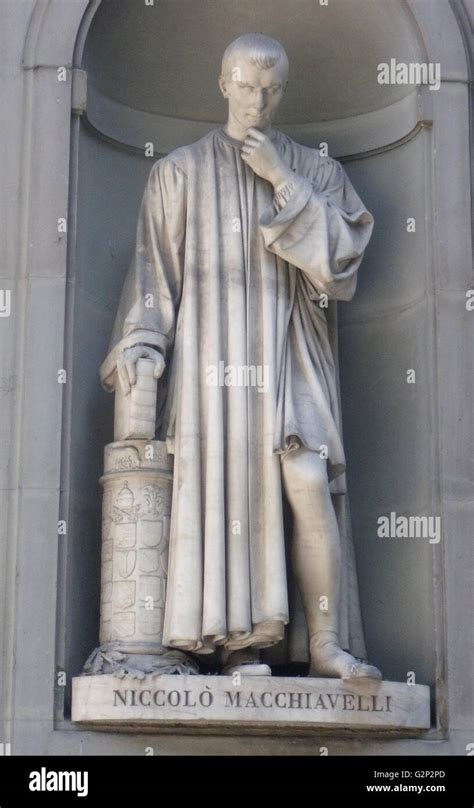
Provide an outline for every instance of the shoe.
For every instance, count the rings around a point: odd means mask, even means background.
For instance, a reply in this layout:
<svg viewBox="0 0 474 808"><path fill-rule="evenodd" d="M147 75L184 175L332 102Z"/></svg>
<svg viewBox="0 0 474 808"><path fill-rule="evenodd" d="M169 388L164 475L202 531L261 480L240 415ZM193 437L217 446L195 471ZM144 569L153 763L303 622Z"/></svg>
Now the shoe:
<svg viewBox="0 0 474 808"><path fill-rule="evenodd" d="M237 672L245 676L272 676L271 668L267 665L262 663L242 663L240 664L231 664L227 665L222 669L221 674L230 676Z"/></svg>

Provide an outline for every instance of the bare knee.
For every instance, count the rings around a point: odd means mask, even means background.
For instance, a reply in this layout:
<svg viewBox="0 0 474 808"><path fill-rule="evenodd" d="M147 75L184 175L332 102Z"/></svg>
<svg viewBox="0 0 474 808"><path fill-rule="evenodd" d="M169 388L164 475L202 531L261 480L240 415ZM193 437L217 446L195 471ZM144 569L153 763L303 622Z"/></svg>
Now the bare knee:
<svg viewBox="0 0 474 808"><path fill-rule="evenodd" d="M329 495L328 481L326 463L317 453L306 450L297 450L286 455L282 461L282 472L286 493L291 504L302 496L306 500L310 497L325 497Z"/></svg>

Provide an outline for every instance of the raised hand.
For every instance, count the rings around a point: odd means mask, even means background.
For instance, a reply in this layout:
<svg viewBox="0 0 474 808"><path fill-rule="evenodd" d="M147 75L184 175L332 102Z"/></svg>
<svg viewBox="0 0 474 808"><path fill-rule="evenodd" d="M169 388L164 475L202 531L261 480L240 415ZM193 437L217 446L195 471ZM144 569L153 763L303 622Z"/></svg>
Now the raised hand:
<svg viewBox="0 0 474 808"><path fill-rule="evenodd" d="M268 136L259 130L254 128L249 128L241 150L242 159L248 164L257 175L270 182L275 187L284 182L288 181L293 175L291 169L283 162L274 145Z"/></svg>

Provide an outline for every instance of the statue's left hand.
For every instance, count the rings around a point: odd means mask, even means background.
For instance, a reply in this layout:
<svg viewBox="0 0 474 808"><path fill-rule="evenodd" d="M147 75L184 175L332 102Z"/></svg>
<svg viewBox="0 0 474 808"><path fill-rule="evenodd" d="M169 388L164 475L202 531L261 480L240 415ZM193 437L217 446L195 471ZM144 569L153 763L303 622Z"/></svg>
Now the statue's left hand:
<svg viewBox="0 0 474 808"><path fill-rule="evenodd" d="M165 368L165 361L161 353L153 348L142 344L137 345L126 348L123 351L117 362L117 372L118 378L123 394L128 395L132 386L136 383L136 365L139 358L149 358L155 360L154 376L157 380L161 377Z"/></svg>
<svg viewBox="0 0 474 808"><path fill-rule="evenodd" d="M253 128L249 128L241 152L242 158L257 175L270 182L275 187L284 182L288 181L293 176L293 172L282 160L275 147L269 137L258 129Z"/></svg>

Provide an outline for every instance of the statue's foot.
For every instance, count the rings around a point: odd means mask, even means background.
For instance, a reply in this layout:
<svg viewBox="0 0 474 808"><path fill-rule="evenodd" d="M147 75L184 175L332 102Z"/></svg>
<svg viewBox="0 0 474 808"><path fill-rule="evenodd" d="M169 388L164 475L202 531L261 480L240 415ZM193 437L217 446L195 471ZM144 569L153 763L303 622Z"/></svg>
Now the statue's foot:
<svg viewBox="0 0 474 808"><path fill-rule="evenodd" d="M329 631L319 631L310 639L310 661L309 677L321 677L340 678L344 680L382 680L382 673L374 666L360 661L340 647L336 633Z"/></svg>
<svg viewBox="0 0 474 808"><path fill-rule="evenodd" d="M227 658L221 672L224 675L231 675L237 672L245 676L271 676L271 668L266 664L261 663L258 649L250 647L231 652Z"/></svg>
<svg viewBox="0 0 474 808"><path fill-rule="evenodd" d="M232 675L236 672L246 676L271 676L271 669L268 665L261 663L241 663L243 664L226 665L222 670L222 675Z"/></svg>

